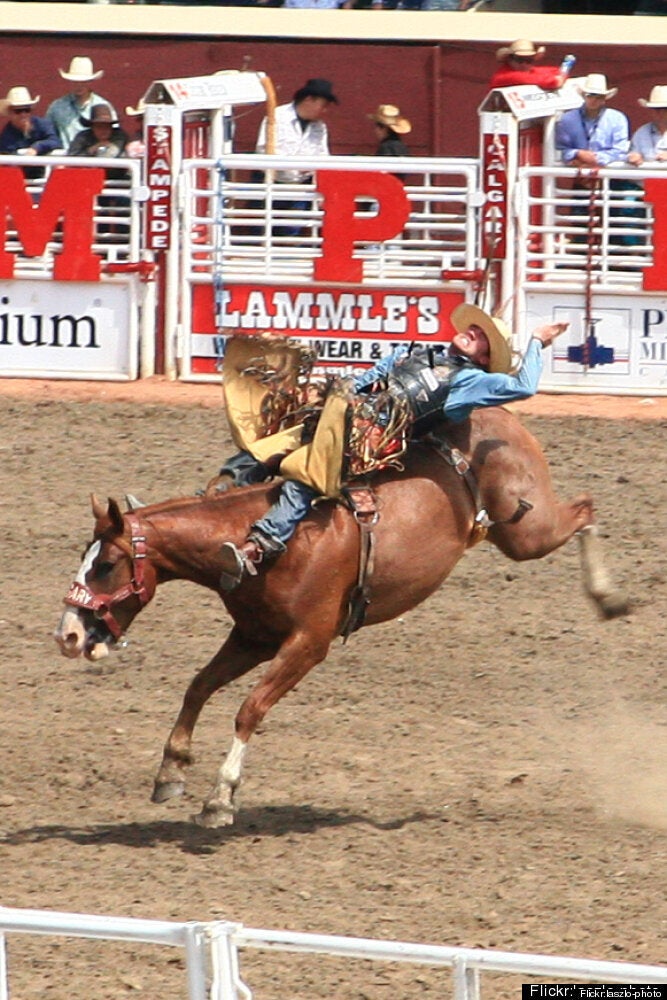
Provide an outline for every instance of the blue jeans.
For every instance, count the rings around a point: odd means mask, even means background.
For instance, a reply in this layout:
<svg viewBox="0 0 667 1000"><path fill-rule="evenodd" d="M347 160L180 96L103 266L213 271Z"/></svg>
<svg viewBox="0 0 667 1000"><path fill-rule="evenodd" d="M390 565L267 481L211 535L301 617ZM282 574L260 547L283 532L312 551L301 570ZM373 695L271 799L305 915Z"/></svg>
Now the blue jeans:
<svg viewBox="0 0 667 1000"><path fill-rule="evenodd" d="M316 491L300 482L292 480L286 480L282 485L279 498L269 510L265 516L255 523L252 527L285 547L285 543L290 539L300 522L310 511L312 500L319 495Z"/></svg>

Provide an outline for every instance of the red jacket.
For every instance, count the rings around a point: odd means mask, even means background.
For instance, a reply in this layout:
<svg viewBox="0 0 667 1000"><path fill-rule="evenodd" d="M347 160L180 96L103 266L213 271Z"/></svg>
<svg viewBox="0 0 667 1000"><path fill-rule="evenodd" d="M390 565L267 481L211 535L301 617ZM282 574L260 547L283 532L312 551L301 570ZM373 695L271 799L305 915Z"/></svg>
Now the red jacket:
<svg viewBox="0 0 667 1000"><path fill-rule="evenodd" d="M490 89L529 84L535 85L545 90L554 90L559 88L562 74L560 68L555 66L528 66L524 69L515 70L506 63L502 63L490 80Z"/></svg>

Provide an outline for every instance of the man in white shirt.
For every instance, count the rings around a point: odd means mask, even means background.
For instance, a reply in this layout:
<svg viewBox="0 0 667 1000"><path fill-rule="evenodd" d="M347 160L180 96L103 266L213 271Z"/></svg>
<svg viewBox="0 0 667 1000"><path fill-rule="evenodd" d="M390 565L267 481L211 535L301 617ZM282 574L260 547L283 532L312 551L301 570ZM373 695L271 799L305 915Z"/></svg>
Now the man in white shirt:
<svg viewBox="0 0 667 1000"><path fill-rule="evenodd" d="M312 78L296 91L291 102L277 107L275 111L275 141L270 149L268 121L265 117L261 125L256 146L256 153L274 153L281 156L309 158L329 156L329 151L327 127L323 120L331 104L339 104L329 80L318 78ZM282 169L275 172L275 182L283 184L306 184L312 179L312 171L301 169L296 164L293 169ZM274 202L273 209L280 211L306 211L312 203L303 199ZM280 226L274 228L273 234L280 236L299 235L302 226Z"/></svg>
<svg viewBox="0 0 667 1000"><path fill-rule="evenodd" d="M268 122L266 118L262 121L256 145L256 153L273 153L283 156L321 157L329 155L327 126L321 119L325 116L331 103L338 104L338 100L332 91L332 85L328 80L315 78L308 80L304 86L297 90L291 102L277 107L275 111L275 149L267 149ZM311 173L296 169L277 171L276 180L285 184L310 180Z"/></svg>

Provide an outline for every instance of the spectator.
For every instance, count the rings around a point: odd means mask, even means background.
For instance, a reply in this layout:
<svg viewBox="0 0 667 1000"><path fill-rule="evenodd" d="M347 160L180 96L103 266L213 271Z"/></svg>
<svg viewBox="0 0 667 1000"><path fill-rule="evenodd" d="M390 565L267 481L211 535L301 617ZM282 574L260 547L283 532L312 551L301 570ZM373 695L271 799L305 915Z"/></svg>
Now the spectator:
<svg viewBox="0 0 667 1000"><path fill-rule="evenodd" d="M410 121L402 116L398 107L391 104L380 104L374 114L367 115L369 119L374 122L378 146L374 155L383 156L406 156L410 155L408 147L400 136L409 134L412 129Z"/></svg>
<svg viewBox="0 0 667 1000"><path fill-rule="evenodd" d="M39 101L40 97L32 98L29 89L23 86L16 86L9 89L6 99L0 101L0 113L8 116L9 120L0 133L0 154L17 154L29 156L46 155L59 147L59 139L51 122L46 118L42 118L32 114L32 109Z"/></svg>
<svg viewBox="0 0 667 1000"><path fill-rule="evenodd" d="M275 113L275 149L267 150L268 126L266 117L261 124L256 147L257 153L274 152L280 156L299 157L327 157L329 153L327 125L322 121L331 104L339 104L333 92L330 81L320 78L312 78L296 91L291 102L277 107ZM312 178L312 172L297 168L277 170L275 179L277 183L308 183ZM306 200L274 201L273 208L279 211L306 211L311 203ZM292 236L301 234L301 226L280 226L274 228L273 234L277 236Z"/></svg>
<svg viewBox="0 0 667 1000"><path fill-rule="evenodd" d="M143 118L145 111L145 104L142 97L138 102L136 107L127 106L125 109L125 114L136 119L136 128L133 136L128 142L125 148L125 155L131 158L142 158L145 154L146 148L143 133Z"/></svg>
<svg viewBox="0 0 667 1000"><path fill-rule="evenodd" d="M305 85L296 91L291 102L277 107L275 114L276 140L274 152L282 156L325 157L329 155L327 126L321 119L325 116L331 104L338 104L338 99L333 93L331 83L326 79L314 78L306 81ZM296 183L309 180L311 176L309 172L296 169L277 171L277 182ZM256 146L256 153L267 153L267 118L261 124Z"/></svg>
<svg viewBox="0 0 667 1000"><path fill-rule="evenodd" d="M630 152L627 157L627 161L636 166L640 166L644 163L656 162L667 162L667 86L653 86L648 99L640 98L637 103L651 110L651 121L639 127L632 136L630 147Z"/></svg>
<svg viewBox="0 0 667 1000"><path fill-rule="evenodd" d="M493 75L490 81L490 89L529 84L533 84L547 91L559 89L566 79L566 75L560 67L549 65L537 66L536 61L541 58L545 50L543 46L536 48L532 41L525 39L519 39L497 50L496 57L501 64Z"/></svg>
<svg viewBox="0 0 667 1000"><path fill-rule="evenodd" d="M60 138L60 145L68 151L74 138L85 126L83 118L89 116L93 105L101 103L108 103L114 117L116 113L109 101L92 91L91 84L103 75L104 70L94 71L92 60L86 56L74 56L71 61L68 71L59 70L61 77L72 84L71 92L53 101L47 110L47 116L52 122Z"/></svg>
<svg viewBox="0 0 667 1000"><path fill-rule="evenodd" d="M73 140L67 152L71 156L124 158L128 136L120 127L110 106L104 103L98 103L92 107L89 119L83 119L84 128ZM106 190L127 183L129 175L126 169L112 167L106 170L105 191L97 197L97 206L106 218L98 221L97 234L100 238L121 241L127 239L129 230L127 220L129 202L127 196Z"/></svg>
<svg viewBox="0 0 667 1000"><path fill-rule="evenodd" d="M667 16L667 0L640 0L639 6L634 11L635 15L660 15Z"/></svg>
<svg viewBox="0 0 667 1000"><path fill-rule="evenodd" d="M128 136L120 127L110 106L104 103L98 103L92 107L90 119L82 119L84 129L76 135L67 151L67 155L76 156L118 157L123 155L128 141Z"/></svg>
<svg viewBox="0 0 667 1000"><path fill-rule="evenodd" d="M422 0L421 10L454 11L466 11L471 5L474 0Z"/></svg>
<svg viewBox="0 0 667 1000"><path fill-rule="evenodd" d="M556 148L561 151L563 163L567 165L586 168L603 167L619 161L625 162L629 149L629 121L621 111L607 107L606 102L617 94L617 88L608 88L606 77L598 72L587 75L579 91L585 100L581 107L565 112L556 124L555 136Z"/></svg>
<svg viewBox="0 0 667 1000"><path fill-rule="evenodd" d="M341 3L341 0L285 0L281 5L285 8L298 8L303 9L307 8L330 9L337 9L341 6L346 6L348 1Z"/></svg>

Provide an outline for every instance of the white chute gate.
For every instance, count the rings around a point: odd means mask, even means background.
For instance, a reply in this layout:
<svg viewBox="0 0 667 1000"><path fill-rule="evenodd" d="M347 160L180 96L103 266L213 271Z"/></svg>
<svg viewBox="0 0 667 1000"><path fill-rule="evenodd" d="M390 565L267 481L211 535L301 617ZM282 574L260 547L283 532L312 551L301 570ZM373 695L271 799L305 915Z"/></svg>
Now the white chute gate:
<svg viewBox="0 0 667 1000"><path fill-rule="evenodd" d="M266 112L271 124L275 107L275 94L270 80L265 74L246 71L221 71L209 76L154 81L144 95L144 136L146 147L145 172L148 193L144 222L144 240L147 249L154 253L159 266L160 308L164 358L158 353L158 365L171 377L176 377L176 336L179 325L178 297L174 290L179 286L180 245L180 213L178 194L184 159L205 158L214 159L232 149L234 127L233 108L239 105L266 103ZM201 236L195 231L188 233L189 241L196 242ZM197 177L198 183L205 183L205 178Z"/></svg>

